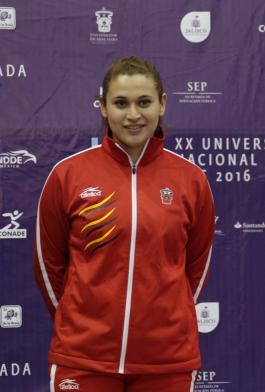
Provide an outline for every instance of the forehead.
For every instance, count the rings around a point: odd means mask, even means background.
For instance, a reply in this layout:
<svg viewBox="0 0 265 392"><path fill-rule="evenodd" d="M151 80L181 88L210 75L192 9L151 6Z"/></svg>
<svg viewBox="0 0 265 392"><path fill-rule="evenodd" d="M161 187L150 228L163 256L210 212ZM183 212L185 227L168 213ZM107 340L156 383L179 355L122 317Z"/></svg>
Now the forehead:
<svg viewBox="0 0 265 392"><path fill-rule="evenodd" d="M110 97L119 96L124 96L124 97L128 96L157 95L156 87L153 78L145 75L139 74L133 75L119 75L114 79L111 80L109 87L108 94Z"/></svg>

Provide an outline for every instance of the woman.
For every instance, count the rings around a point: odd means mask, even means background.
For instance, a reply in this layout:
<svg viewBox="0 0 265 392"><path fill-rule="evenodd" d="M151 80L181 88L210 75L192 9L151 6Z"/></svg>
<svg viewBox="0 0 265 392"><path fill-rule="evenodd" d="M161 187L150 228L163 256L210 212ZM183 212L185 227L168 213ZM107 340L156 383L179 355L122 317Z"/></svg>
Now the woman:
<svg viewBox="0 0 265 392"><path fill-rule="evenodd" d="M194 305L207 277L214 227L214 211L212 197L205 174L196 166L179 156L163 148L164 135L160 123L165 111L167 97L163 90L159 72L150 64L138 58L132 57L118 60L109 69L104 78L101 111L108 127L102 145L83 151L61 161L52 170L44 186L38 208L35 267L36 277L47 305L54 319L54 331L49 354L51 391L70 390L109 392L131 391L193 392L196 371L200 366L197 323Z"/></svg>

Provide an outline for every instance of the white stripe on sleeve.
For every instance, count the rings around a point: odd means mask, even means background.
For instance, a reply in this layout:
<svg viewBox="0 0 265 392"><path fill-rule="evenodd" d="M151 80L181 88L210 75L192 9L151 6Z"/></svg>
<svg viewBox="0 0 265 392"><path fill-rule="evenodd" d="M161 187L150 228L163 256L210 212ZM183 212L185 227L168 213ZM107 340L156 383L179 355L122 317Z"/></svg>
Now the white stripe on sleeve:
<svg viewBox="0 0 265 392"><path fill-rule="evenodd" d="M197 370L194 370L192 373L192 379L190 388L190 392L194 392L195 381L196 379L197 374Z"/></svg>
<svg viewBox="0 0 265 392"><path fill-rule="evenodd" d="M50 392L55 392L55 376L57 368L57 365L53 364L52 363L50 374Z"/></svg>
<svg viewBox="0 0 265 392"><path fill-rule="evenodd" d="M38 258L40 267L45 285L49 296L55 308L57 308L58 304L56 297L51 285L45 266L42 254L40 230L40 200L39 202L37 214L36 236L36 241Z"/></svg>
<svg viewBox="0 0 265 392"><path fill-rule="evenodd" d="M206 264L200 281L196 291L194 295L194 302L196 305L198 297L200 293L204 282L209 268L211 258L212 250L212 245L211 248L210 248Z"/></svg>

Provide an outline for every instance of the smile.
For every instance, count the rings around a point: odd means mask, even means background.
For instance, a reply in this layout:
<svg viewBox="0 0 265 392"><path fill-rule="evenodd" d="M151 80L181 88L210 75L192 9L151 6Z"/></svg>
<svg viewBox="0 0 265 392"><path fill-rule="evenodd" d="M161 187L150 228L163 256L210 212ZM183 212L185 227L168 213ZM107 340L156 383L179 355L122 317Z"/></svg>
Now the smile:
<svg viewBox="0 0 265 392"><path fill-rule="evenodd" d="M134 131L138 130L144 127L144 126L143 124L139 124L137 125L132 125L124 126L126 129Z"/></svg>

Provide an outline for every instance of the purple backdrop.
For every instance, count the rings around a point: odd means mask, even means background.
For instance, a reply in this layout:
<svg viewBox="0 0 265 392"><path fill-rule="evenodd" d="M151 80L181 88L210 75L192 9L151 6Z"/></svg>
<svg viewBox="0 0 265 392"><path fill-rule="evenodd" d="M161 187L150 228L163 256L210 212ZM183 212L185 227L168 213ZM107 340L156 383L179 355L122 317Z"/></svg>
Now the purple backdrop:
<svg viewBox="0 0 265 392"><path fill-rule="evenodd" d="M33 244L36 207L45 178L53 165L66 156L100 142L102 135L102 125L96 97L100 90L102 76L107 66L118 57L134 54L143 57L156 64L161 71L168 96L168 106L165 121L168 133L166 146L201 166L208 174L216 204L216 235L209 283L203 294L197 307L203 362L196 391L211 392L264 392L265 338L264 285L265 187L265 116L264 112L265 6L262 0L234 2L227 0L134 1L130 0L92 1L86 0L57 2L51 1L7 0L0 7L0 275L0 391L48 392L47 354L52 324L33 277Z"/></svg>

